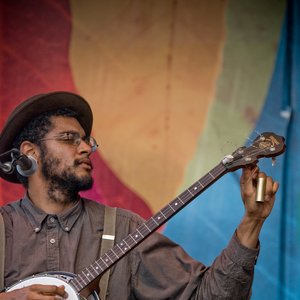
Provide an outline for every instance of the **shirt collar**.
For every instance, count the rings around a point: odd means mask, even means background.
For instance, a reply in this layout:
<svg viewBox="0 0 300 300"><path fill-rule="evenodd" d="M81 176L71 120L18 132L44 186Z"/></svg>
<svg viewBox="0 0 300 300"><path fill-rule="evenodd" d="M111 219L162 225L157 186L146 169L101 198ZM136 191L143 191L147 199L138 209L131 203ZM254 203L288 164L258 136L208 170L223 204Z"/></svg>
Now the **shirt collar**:
<svg viewBox="0 0 300 300"><path fill-rule="evenodd" d="M81 198L75 203L73 207L62 213L55 215L51 215L46 213L42 210L36 206L34 204L30 199L27 193L26 193L22 200L21 205L22 205L30 223L32 225L33 229L36 233L40 232L44 221L48 216L54 216L57 218L60 225L63 230L67 232L71 231L72 228L79 217L81 212L83 208L82 200Z"/></svg>

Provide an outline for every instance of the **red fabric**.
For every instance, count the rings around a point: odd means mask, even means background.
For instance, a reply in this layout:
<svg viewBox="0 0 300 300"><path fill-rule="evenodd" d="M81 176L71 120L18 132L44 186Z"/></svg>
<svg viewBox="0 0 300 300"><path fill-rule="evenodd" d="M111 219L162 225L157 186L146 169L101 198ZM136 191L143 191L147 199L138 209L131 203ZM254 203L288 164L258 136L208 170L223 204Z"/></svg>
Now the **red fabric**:
<svg viewBox="0 0 300 300"><path fill-rule="evenodd" d="M1 109L0 116L0 126L2 127L11 110L23 100L35 94L57 90L77 91L72 78L72 71L69 64L69 54L70 36L72 28L72 18L68 0L50 1L22 0L0 1L1 15L0 40L1 44L0 51L0 105ZM82 194L98 201L113 206L128 208L146 218L152 215L150 208L144 201L122 183L103 160L99 153L93 154L95 184L92 190ZM0 179L0 205L21 197L24 191L21 185L12 184Z"/></svg>

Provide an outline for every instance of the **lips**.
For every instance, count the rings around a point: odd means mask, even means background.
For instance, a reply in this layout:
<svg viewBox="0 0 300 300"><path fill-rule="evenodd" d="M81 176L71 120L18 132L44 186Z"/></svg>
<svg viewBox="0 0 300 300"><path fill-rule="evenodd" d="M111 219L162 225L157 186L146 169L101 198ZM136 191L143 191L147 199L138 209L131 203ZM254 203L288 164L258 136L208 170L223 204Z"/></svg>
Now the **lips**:
<svg viewBox="0 0 300 300"><path fill-rule="evenodd" d="M75 164L76 166L79 165L86 167L87 167L92 170L93 168L93 166L90 160L91 159L84 158L86 159L80 159L75 161Z"/></svg>

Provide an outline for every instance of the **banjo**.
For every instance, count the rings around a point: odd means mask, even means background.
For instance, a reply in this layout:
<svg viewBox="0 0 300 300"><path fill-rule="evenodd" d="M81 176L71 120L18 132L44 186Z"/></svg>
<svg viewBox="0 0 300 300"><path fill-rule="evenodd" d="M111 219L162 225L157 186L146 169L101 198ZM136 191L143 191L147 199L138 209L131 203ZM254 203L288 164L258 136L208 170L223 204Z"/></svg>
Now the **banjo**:
<svg viewBox="0 0 300 300"><path fill-rule="evenodd" d="M257 137L249 147L240 147L230 155L225 156L221 162L209 172L193 184L168 204L164 208L154 215L112 248L102 255L100 258L77 274L61 272L48 272L35 275L20 281L5 290L7 292L22 288L34 284L40 284L55 285L59 286L64 285L68 296L67 300L80 300L84 299L91 300L100 300L95 291L90 293L89 287L111 267L171 218L226 173L234 171L248 165L252 165L258 162L258 158L269 157L275 157L285 152L284 138L271 132L265 132Z"/></svg>

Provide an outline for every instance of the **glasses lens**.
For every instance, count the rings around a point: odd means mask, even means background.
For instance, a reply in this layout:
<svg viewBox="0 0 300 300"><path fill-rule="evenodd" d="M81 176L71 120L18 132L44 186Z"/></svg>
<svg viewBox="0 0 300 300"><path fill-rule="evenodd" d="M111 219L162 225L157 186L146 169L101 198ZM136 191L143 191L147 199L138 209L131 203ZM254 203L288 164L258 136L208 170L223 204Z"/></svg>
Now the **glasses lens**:
<svg viewBox="0 0 300 300"><path fill-rule="evenodd" d="M98 146L97 142L96 141L93 137L87 137L86 140L85 140L88 145L90 145L92 152L96 151L96 150Z"/></svg>

